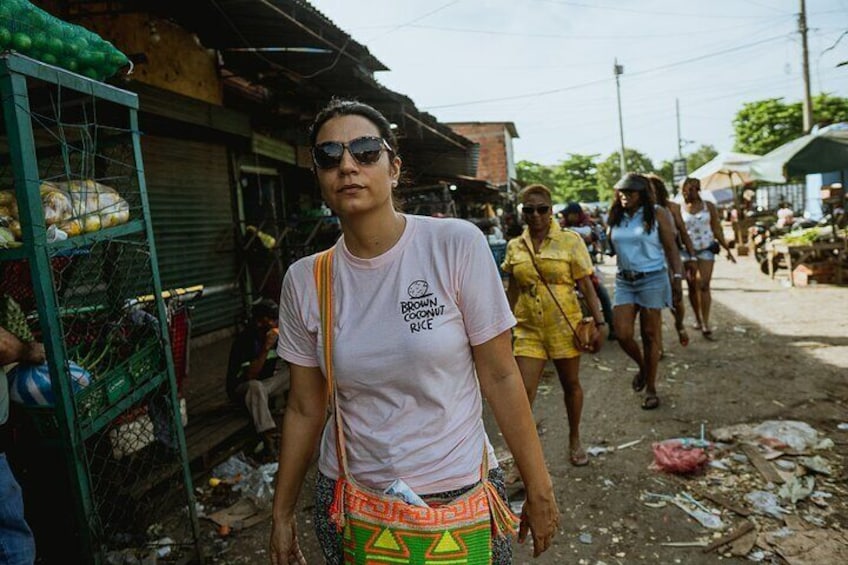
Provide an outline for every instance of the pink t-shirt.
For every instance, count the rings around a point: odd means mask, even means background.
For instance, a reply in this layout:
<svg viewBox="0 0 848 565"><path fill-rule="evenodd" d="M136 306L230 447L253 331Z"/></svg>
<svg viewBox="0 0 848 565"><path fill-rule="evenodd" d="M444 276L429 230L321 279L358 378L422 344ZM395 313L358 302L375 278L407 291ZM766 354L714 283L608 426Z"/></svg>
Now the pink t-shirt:
<svg viewBox="0 0 848 565"><path fill-rule="evenodd" d="M478 481L484 444L489 451L490 469L497 465L482 422L482 399L470 349L491 339L515 325L490 248L482 232L468 221L407 215L404 234L388 252L370 260L352 256L341 238L337 244L333 268L335 332L334 373L338 387L350 472L359 483L381 490L400 477L419 494L432 494L462 487ZM278 354L286 361L306 367L324 367L320 317L313 275L314 255L293 263L285 275L281 299ZM339 476L335 443L335 428L331 420L323 431L318 469L331 479Z"/></svg>

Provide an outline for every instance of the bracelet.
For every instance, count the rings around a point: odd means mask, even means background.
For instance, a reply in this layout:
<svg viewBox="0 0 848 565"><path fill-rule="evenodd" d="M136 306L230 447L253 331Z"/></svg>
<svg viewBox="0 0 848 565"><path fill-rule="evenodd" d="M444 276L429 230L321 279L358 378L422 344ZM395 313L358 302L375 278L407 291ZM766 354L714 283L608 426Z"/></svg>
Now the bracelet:
<svg viewBox="0 0 848 565"><path fill-rule="evenodd" d="M596 327L605 326L606 324L606 322L604 321L595 321L594 323Z"/></svg>
<svg viewBox="0 0 848 565"><path fill-rule="evenodd" d="M683 275L679 273L674 273L673 276L674 279L682 279L683 277Z"/></svg>

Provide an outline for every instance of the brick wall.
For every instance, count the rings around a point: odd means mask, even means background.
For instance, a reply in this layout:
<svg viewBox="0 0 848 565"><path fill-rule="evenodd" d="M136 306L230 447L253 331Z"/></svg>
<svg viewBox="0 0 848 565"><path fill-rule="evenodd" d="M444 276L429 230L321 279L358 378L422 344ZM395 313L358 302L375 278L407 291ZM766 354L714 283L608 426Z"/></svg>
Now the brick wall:
<svg viewBox="0 0 848 565"><path fill-rule="evenodd" d="M487 123L476 122L472 123L447 123L449 127L461 135L476 142L480 145L480 157L476 177L480 179L484 179L497 186L502 186L508 183L511 166L509 162L512 151L508 151L507 144L511 144L511 138L506 124L502 122L495 122Z"/></svg>

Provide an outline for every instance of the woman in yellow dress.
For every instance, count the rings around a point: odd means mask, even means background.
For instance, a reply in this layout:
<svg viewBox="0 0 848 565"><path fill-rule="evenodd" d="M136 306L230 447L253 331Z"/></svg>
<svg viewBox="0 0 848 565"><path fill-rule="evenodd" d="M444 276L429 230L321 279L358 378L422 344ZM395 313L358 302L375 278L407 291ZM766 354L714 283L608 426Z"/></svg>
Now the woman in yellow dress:
<svg viewBox="0 0 848 565"><path fill-rule="evenodd" d="M576 466L588 465L588 457L581 443L579 429L584 398L579 378L580 351L574 344L572 327L576 327L583 316L576 289L580 289L596 324L590 350L597 351L603 342L601 329L605 324L598 299L591 280L593 265L585 244L580 235L570 230L564 230L553 220L551 191L543 185L537 184L524 188L519 196L526 226L521 236L509 241L502 269L508 276L507 296L517 321L513 334L514 339L513 350L532 407L540 378L548 360L552 360L562 385L569 426L569 444L570 462ZM568 321L564 320L563 310L568 316Z"/></svg>

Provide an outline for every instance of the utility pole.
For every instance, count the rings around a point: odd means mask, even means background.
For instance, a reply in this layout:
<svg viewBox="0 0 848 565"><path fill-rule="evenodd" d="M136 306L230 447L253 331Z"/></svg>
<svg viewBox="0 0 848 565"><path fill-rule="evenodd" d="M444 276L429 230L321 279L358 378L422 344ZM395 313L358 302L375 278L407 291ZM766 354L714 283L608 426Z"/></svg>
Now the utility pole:
<svg viewBox="0 0 848 565"><path fill-rule="evenodd" d="M809 69L809 58L808 53L807 30L808 32L806 17L805 0L800 0L800 13L798 17L798 25L802 40L802 53L804 92L804 96L802 105L803 111L803 126L804 134L808 134L813 126L813 119Z"/></svg>
<svg viewBox="0 0 848 565"><path fill-rule="evenodd" d="M622 112L620 90L620 84L619 77L623 72L624 66L618 64L616 58L614 61L614 74L616 83L617 97L618 113L620 136L620 167L622 176L626 175L625 152Z"/></svg>
<svg viewBox="0 0 848 565"><path fill-rule="evenodd" d="M675 185L678 185L682 180L686 178L687 172L687 165L686 160L683 156L682 149L685 143L681 135L679 99L675 98L676 114L677 134L678 158L673 161L672 166L673 181Z"/></svg>
<svg viewBox="0 0 848 565"><path fill-rule="evenodd" d="M675 102L676 110L677 139L678 151L678 158L683 159L682 149L683 145L683 141L681 136L680 113L679 99L676 98Z"/></svg>

